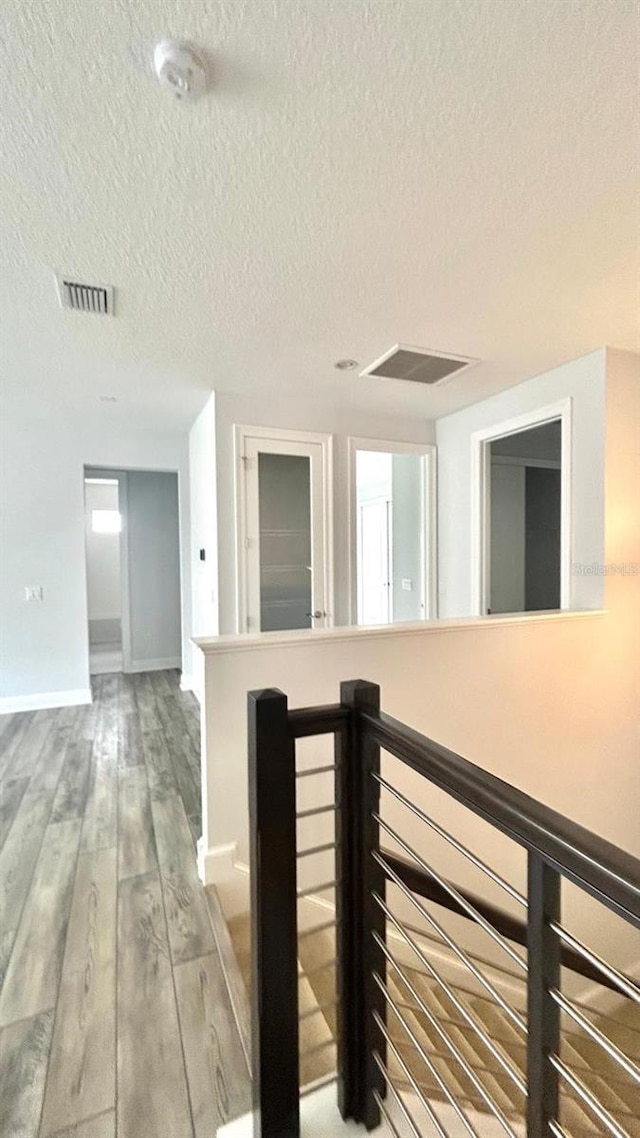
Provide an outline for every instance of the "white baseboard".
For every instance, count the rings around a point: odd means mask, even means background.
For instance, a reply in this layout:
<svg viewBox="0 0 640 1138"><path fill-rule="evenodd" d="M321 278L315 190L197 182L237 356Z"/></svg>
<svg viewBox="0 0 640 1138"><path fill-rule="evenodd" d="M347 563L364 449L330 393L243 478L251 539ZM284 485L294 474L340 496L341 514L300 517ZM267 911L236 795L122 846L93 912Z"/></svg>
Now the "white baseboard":
<svg viewBox="0 0 640 1138"><path fill-rule="evenodd" d="M181 656L176 657L164 658L159 658L140 661L132 661L125 671L130 673L138 673L159 670L179 669L181 665Z"/></svg>
<svg viewBox="0 0 640 1138"><path fill-rule="evenodd" d="M34 710L51 709L92 703L91 688L82 688L58 691L0 698L0 714L12 714Z"/></svg>
<svg viewBox="0 0 640 1138"><path fill-rule="evenodd" d="M198 700L199 703L202 703L201 695L197 687L196 688L194 677L188 673L182 673L180 681L180 690L185 691L192 692Z"/></svg>
<svg viewBox="0 0 640 1138"><path fill-rule="evenodd" d="M220 881L225 880L234 874L237 870L235 859L237 846L235 842L205 849L204 844L204 839L200 838L198 842L198 865L200 877L204 885L217 885Z"/></svg>

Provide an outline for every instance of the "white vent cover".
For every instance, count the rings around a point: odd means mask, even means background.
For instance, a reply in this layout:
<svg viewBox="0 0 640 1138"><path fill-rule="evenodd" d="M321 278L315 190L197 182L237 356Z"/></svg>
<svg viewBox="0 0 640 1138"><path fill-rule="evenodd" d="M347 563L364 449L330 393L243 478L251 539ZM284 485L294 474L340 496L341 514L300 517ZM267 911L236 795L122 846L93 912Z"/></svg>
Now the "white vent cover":
<svg viewBox="0 0 640 1138"><path fill-rule="evenodd" d="M82 283L65 276L56 276L56 284L61 307L77 311L105 316L114 314L114 291L112 286L99 285Z"/></svg>
<svg viewBox="0 0 640 1138"><path fill-rule="evenodd" d="M360 375L380 378L401 380L428 385L434 385L461 373L479 361L449 353L443 353L421 348L397 344L362 371Z"/></svg>

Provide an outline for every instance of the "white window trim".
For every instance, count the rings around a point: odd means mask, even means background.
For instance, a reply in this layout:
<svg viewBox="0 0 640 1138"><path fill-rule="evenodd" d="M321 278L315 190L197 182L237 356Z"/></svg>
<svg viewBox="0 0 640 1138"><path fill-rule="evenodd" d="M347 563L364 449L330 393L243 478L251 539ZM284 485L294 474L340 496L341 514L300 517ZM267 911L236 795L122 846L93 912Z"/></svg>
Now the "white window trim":
<svg viewBox="0 0 640 1138"><path fill-rule="evenodd" d="M489 453L490 443L500 438L542 425L553 420L560 420L562 452L561 473L561 559L560 610L571 610L572 593L571 564L572 537L572 473L573 469L572 432L573 405L571 397L473 432L471 436L471 616L487 616L489 581L489 544L487 540L489 509L488 503L489 479Z"/></svg>
<svg viewBox="0 0 640 1138"><path fill-rule="evenodd" d="M425 607L423 620L433 620L437 618L437 528L436 524L437 484L436 447L432 444L411 443L370 438L348 437L348 559L349 595L349 620L351 625L357 625L357 510L356 453L362 450L394 454L414 454L424 457L423 490L424 516L422 557L424 576L421 587Z"/></svg>
<svg viewBox="0 0 640 1138"><path fill-rule="evenodd" d="M245 443L248 438L260 438L284 442L311 443L320 444L322 451L322 478L324 534L324 590L326 599L327 627L333 626L335 613L334 580L333 480L333 436L328 434L236 424L234 428L235 515L236 547L236 634L247 633L248 605L248 580L246 554L247 547L246 502L246 476L243 458L246 448Z"/></svg>

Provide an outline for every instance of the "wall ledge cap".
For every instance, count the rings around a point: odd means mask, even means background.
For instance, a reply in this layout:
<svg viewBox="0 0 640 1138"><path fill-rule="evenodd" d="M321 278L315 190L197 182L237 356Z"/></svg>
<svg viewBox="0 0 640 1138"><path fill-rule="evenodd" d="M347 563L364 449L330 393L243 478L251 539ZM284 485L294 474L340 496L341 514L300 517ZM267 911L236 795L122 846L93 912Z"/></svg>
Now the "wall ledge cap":
<svg viewBox="0 0 640 1138"><path fill-rule="evenodd" d="M538 626L607 616L607 610L593 610L569 610L444 619L382 626L338 626L330 629L240 634L212 637L202 637L192 638L191 643L207 655L243 651L255 651L290 645L301 645L331 643L361 639L368 640L373 639L407 637L469 631L488 631L495 627L516 626Z"/></svg>

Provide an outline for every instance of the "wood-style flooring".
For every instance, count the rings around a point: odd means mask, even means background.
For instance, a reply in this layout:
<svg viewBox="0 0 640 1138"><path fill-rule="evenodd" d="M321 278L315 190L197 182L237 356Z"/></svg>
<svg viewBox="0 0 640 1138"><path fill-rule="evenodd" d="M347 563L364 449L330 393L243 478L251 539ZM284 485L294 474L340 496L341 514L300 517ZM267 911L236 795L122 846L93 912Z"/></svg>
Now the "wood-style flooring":
<svg viewBox="0 0 640 1138"><path fill-rule="evenodd" d="M179 689L177 671L134 675L108 674L95 677L93 705L0 717L0 1137L9 1138L214 1138L218 1125L250 1109L249 1080L202 887L197 876L195 848L201 825L199 715L195 698Z"/></svg>

